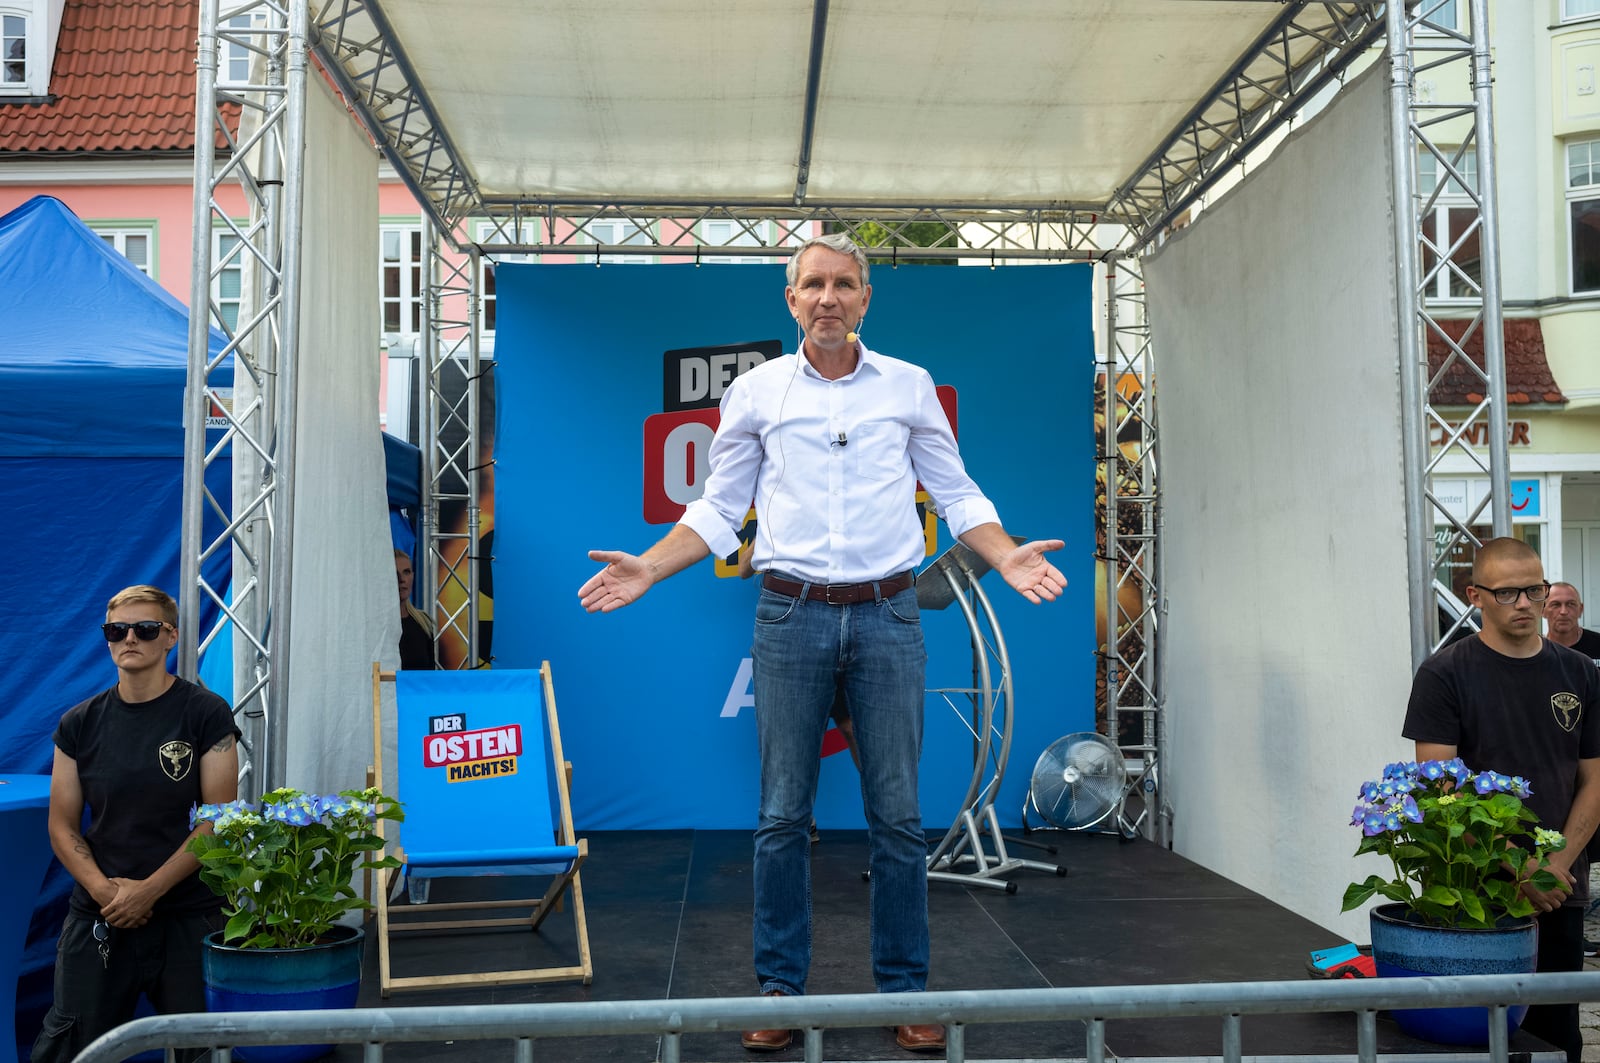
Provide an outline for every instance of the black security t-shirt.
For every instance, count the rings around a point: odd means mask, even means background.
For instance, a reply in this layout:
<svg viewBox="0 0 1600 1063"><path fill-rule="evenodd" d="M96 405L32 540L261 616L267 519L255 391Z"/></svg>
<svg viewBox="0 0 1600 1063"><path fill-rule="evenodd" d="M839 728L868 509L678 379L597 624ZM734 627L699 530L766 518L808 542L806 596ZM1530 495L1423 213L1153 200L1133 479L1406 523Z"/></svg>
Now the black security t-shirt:
<svg viewBox="0 0 1600 1063"><path fill-rule="evenodd" d="M1474 636L1446 646L1422 664L1414 681L1403 730L1405 739L1456 746L1460 758L1474 771L1490 770L1527 779L1533 794L1524 802L1539 818L1541 827L1562 830L1576 790L1578 760L1600 757L1600 672L1588 657L1546 639L1538 655L1517 659L1496 652ZM1581 895L1586 895L1586 866L1581 859L1573 866Z"/></svg>
<svg viewBox="0 0 1600 1063"><path fill-rule="evenodd" d="M62 718L52 740L62 753L75 761L90 820L84 836L101 871L109 877L146 878L168 860L190 834L189 810L201 801L200 758L220 740L240 734L225 700L179 677L164 694L148 702L129 704L121 699L115 686L70 709ZM195 874L177 884L155 903L155 911L215 910L221 902ZM84 915L96 914L99 907L80 884L73 892L72 906Z"/></svg>
<svg viewBox="0 0 1600 1063"><path fill-rule="evenodd" d="M1580 629L1581 633L1579 638L1572 648L1592 660L1600 658L1600 633L1585 628Z"/></svg>

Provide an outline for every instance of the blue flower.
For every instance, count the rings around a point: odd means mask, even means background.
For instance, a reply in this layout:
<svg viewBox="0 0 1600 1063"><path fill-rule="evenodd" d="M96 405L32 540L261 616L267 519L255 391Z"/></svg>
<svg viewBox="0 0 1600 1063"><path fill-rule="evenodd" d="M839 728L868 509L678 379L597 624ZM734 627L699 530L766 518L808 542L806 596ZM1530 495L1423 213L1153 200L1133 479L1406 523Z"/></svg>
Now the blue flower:
<svg viewBox="0 0 1600 1063"><path fill-rule="evenodd" d="M308 826L321 820L313 800L301 794L289 800L264 806L262 812L263 818L299 827Z"/></svg>
<svg viewBox="0 0 1600 1063"><path fill-rule="evenodd" d="M319 816L328 817L337 817L345 815L352 810L352 801L338 794L316 798L316 805Z"/></svg>
<svg viewBox="0 0 1600 1063"><path fill-rule="evenodd" d="M1416 762L1402 761L1389 764L1384 768L1384 779L1399 779L1412 777L1417 772L1418 766Z"/></svg>

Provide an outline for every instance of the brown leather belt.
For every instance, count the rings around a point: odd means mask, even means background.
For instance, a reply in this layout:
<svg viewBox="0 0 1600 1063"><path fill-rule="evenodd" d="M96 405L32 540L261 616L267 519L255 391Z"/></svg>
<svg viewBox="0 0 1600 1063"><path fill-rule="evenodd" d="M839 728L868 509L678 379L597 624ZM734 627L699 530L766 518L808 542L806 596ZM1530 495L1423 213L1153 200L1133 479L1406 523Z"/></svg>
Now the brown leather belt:
<svg viewBox="0 0 1600 1063"><path fill-rule="evenodd" d="M796 598L803 597L833 605L841 605L873 600L877 597L889 598L911 586L914 581L913 572L907 571L883 580L845 584L802 583L769 573L763 576L763 587L776 593Z"/></svg>

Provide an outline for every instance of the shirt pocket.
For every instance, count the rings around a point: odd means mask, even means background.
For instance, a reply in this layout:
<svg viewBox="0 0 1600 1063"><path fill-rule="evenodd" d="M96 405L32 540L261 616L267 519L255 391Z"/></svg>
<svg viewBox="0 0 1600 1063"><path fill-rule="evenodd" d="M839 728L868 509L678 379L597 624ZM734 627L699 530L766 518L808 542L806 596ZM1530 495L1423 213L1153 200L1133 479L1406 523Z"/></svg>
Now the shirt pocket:
<svg viewBox="0 0 1600 1063"><path fill-rule="evenodd" d="M848 448L854 453L856 474L862 478L875 481L893 480L908 470L907 446L909 435L909 428L901 422L890 420L864 422L851 431Z"/></svg>

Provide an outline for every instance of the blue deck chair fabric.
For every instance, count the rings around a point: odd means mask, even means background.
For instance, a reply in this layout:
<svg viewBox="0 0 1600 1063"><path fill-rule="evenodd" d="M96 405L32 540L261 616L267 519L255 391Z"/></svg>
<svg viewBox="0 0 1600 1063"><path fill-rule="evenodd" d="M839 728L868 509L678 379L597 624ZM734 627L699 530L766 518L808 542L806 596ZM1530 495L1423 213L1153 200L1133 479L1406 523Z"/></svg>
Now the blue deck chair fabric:
<svg viewBox="0 0 1600 1063"><path fill-rule="evenodd" d="M574 833L568 789L570 766L564 761L549 662L536 671L492 670L386 673L373 664L374 778L384 778L382 683L395 683L396 794L406 809L397 850L405 863L400 872L417 879L516 876L544 880L542 895L511 899L475 899L392 904L399 885L389 870L379 870L374 894L378 925L380 994L387 998L393 989L496 985L575 980L591 985L592 971L579 869L588 856L587 842ZM438 933L458 930L519 929L535 932L568 898L571 902L577 963L546 966L399 976L391 971L392 935L408 932ZM529 914L489 918L489 911L522 909ZM440 912L464 913L440 919Z"/></svg>
<svg viewBox="0 0 1600 1063"><path fill-rule="evenodd" d="M576 845L556 845L558 803L553 792L552 766L543 719L546 711L539 670L491 670L478 672L403 671L396 674L399 791L408 813L400 834L409 877L428 878L510 874L547 875L566 870L579 855ZM518 827L514 834L505 829L512 818Z"/></svg>

